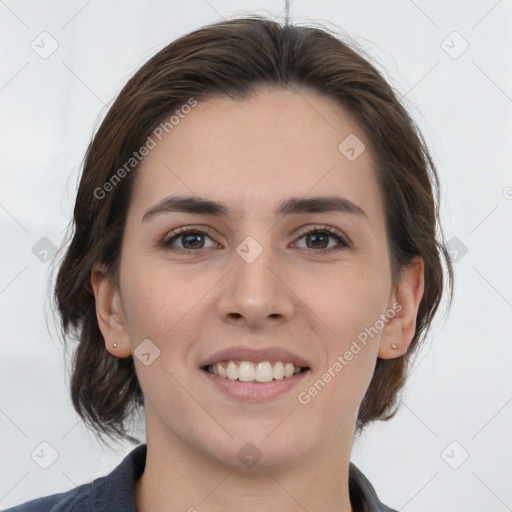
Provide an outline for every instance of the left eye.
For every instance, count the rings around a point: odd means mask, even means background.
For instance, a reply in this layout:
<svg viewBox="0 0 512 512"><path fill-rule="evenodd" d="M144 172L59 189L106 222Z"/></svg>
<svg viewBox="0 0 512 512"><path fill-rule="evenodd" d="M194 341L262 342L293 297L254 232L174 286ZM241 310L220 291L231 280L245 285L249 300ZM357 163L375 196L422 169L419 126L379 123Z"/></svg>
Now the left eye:
<svg viewBox="0 0 512 512"><path fill-rule="evenodd" d="M320 249L320 252L338 247L348 247L348 243L345 238L336 232L324 229L310 231L299 238L299 240L305 239L306 247L302 247L300 248L313 249ZM332 240L335 242L331 244Z"/></svg>

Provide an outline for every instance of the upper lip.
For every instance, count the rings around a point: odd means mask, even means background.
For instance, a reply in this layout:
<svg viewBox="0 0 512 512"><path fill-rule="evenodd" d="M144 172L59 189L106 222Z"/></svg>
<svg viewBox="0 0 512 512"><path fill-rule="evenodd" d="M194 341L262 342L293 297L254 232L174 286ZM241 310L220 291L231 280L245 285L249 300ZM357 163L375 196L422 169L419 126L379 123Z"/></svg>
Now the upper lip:
<svg viewBox="0 0 512 512"><path fill-rule="evenodd" d="M299 367L310 367L310 363L305 359L286 349L272 347L264 349L255 349L242 346L232 347L220 350L210 355L200 362L200 368L212 365L218 362L232 360L256 362L269 361L275 361L290 362Z"/></svg>

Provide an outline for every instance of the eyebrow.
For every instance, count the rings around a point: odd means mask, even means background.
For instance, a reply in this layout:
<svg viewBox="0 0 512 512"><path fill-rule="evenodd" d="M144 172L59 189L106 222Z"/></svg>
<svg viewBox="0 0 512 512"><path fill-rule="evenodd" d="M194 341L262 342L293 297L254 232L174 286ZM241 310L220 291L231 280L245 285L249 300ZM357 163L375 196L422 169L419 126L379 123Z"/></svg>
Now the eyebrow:
<svg viewBox="0 0 512 512"><path fill-rule="evenodd" d="M211 200L203 197L193 196L169 196L158 203L146 211L142 219L142 224L157 216L177 212L201 215L209 215L221 217L227 217L229 214L229 207L224 203ZM298 198L291 198L284 201L279 205L275 212L276 216L283 216L291 214L310 213L323 213L336 212L345 213L362 217L368 219L364 210L359 206L353 202L345 198L337 196L330 196L326 197Z"/></svg>

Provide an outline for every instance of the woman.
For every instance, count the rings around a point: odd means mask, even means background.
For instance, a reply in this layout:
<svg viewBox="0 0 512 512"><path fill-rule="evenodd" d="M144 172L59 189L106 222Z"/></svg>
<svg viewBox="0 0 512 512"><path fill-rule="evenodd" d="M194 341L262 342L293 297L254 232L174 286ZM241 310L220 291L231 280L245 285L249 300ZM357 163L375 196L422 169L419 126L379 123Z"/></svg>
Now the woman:
<svg viewBox="0 0 512 512"><path fill-rule="evenodd" d="M132 439L127 430L132 413L143 407L148 441L134 449L111 474L67 492L35 500L10 510L26 511L51 510L202 511L261 510L390 511L350 459L353 440L370 422L392 418L410 361L420 345L438 307L446 280L451 293L452 271L439 226L437 174L421 136L386 81L369 62L336 37L318 28L281 25L258 16L215 23L178 39L156 54L130 79L110 109L88 149L76 201L72 239L59 269L54 293L64 332L78 336L71 387L73 403L82 418L102 435Z"/></svg>

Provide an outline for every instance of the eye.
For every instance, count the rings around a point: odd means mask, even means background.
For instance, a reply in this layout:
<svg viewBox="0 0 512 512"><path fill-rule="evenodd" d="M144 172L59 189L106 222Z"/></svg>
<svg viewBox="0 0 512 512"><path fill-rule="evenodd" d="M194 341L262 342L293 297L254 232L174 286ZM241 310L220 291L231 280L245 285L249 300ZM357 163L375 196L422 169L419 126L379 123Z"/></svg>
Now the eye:
<svg viewBox="0 0 512 512"><path fill-rule="evenodd" d="M162 246L170 250L189 252L218 246L212 239L207 232L196 228L181 228L170 233L162 242ZM205 245L208 239L211 243L209 245ZM175 245L177 241L179 245Z"/></svg>
<svg viewBox="0 0 512 512"><path fill-rule="evenodd" d="M313 251L317 254L322 254L333 251L339 250L350 247L350 243L346 237L340 232L329 226L315 226L315 227L307 231L300 236L299 240L305 239L306 247L300 247L297 242L294 245L300 248L308 249Z"/></svg>
<svg viewBox="0 0 512 512"><path fill-rule="evenodd" d="M337 230L329 226L315 226L301 234L298 240L304 239L305 243L305 247L298 242L292 245L311 251L315 254L322 254L350 247L351 245L347 237ZM160 244L166 249L177 252L183 252L189 254L204 249L219 247L206 230L190 227L185 228L180 228L168 234Z"/></svg>

